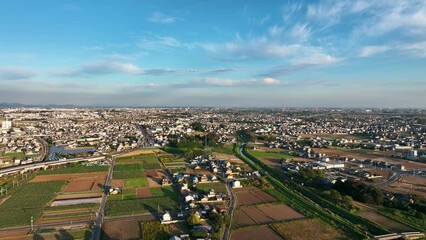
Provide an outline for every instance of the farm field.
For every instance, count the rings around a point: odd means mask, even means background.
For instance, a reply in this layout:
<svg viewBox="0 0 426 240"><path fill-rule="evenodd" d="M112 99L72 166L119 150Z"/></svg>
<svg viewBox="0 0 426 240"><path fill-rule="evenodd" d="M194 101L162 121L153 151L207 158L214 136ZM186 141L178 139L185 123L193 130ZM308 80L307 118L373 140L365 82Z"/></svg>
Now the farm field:
<svg viewBox="0 0 426 240"><path fill-rule="evenodd" d="M83 173L61 174L38 175L29 182L33 183L55 181L66 181L68 182L66 186L62 192L73 192L96 191L101 191L107 175L107 172L93 172L89 173Z"/></svg>
<svg viewBox="0 0 426 240"><path fill-rule="evenodd" d="M10 198L0 206L0 227L5 227L25 225L29 225L31 216L32 216L37 220L41 215L47 204L54 199L56 195L65 186L66 182L62 181L58 181L54 182L48 182L28 183L17 188Z"/></svg>
<svg viewBox="0 0 426 240"><path fill-rule="evenodd" d="M309 161L313 161L311 160L297 157L282 153L282 149L281 149L280 149L258 148L260 149L253 150L249 150L250 153L267 164L267 165L275 167L280 166L281 166L282 159L292 159L295 161L304 162Z"/></svg>
<svg viewBox="0 0 426 240"><path fill-rule="evenodd" d="M412 228L397 221L378 213L373 210L368 210L359 214L360 216L369 220L373 222L375 222L381 225L386 229L392 232L398 232L396 233L414 231L416 230Z"/></svg>
<svg viewBox="0 0 426 240"><path fill-rule="evenodd" d="M271 240L281 240L283 239L279 234L269 227L267 226L262 226L260 227L244 228L232 231L231 236L231 240L248 240L246 239L255 240L262 240L266 239Z"/></svg>
<svg viewBox="0 0 426 240"><path fill-rule="evenodd" d="M152 154L144 154L136 155L125 157L121 157L116 159L117 166L130 164L134 165L135 164L139 164L141 165L143 169L161 169L161 165L156 154L154 153Z"/></svg>
<svg viewBox="0 0 426 240"><path fill-rule="evenodd" d="M344 240L349 239L343 233L336 229L324 223L317 219L307 219L303 220L297 220L288 222L280 223L276 223L272 225L274 229L282 235L291 240L331 240L329 239L338 240Z"/></svg>
<svg viewBox="0 0 426 240"><path fill-rule="evenodd" d="M252 225L261 224L266 224L276 222L298 219L305 218L304 216L293 209L285 205L261 205L257 206L247 206L238 208L234 216L235 217L234 221L237 227Z"/></svg>
<svg viewBox="0 0 426 240"><path fill-rule="evenodd" d="M139 149L126 153L122 155L120 155L120 158L122 158L134 156L138 155L153 154L161 154L165 152L158 148L142 148L140 149Z"/></svg>
<svg viewBox="0 0 426 240"><path fill-rule="evenodd" d="M117 200L109 200L105 211L107 216L125 215L138 214L150 212L166 211L166 210L170 211L179 209L178 197L176 195L172 197L168 196L164 197L157 197L142 199Z"/></svg>
<svg viewBox="0 0 426 240"><path fill-rule="evenodd" d="M152 170L145 170L145 173L147 177L148 185L150 187L161 187L161 182L162 178L166 176L163 170L156 170L150 169Z"/></svg>
<svg viewBox="0 0 426 240"><path fill-rule="evenodd" d="M197 191L200 192L207 192L211 189L214 189L216 193L227 193L227 190L225 184L221 182L213 182L211 183L197 183L196 188Z"/></svg>
<svg viewBox="0 0 426 240"><path fill-rule="evenodd" d="M103 230L102 239L108 240L109 239L141 239L141 231L139 222L135 221L113 221L111 222L105 222L102 228Z"/></svg>
<svg viewBox="0 0 426 240"><path fill-rule="evenodd" d="M271 203L276 201L276 199L267 193L257 188L253 187L247 187L245 188L237 189L235 195L236 193L237 199L237 206L250 205L265 203Z"/></svg>
<svg viewBox="0 0 426 240"><path fill-rule="evenodd" d="M96 165L88 166L77 164L70 164L70 165L63 167L55 169L51 169L39 172L38 175L48 175L65 174L84 173L103 172L107 172L109 168L109 166L104 166Z"/></svg>

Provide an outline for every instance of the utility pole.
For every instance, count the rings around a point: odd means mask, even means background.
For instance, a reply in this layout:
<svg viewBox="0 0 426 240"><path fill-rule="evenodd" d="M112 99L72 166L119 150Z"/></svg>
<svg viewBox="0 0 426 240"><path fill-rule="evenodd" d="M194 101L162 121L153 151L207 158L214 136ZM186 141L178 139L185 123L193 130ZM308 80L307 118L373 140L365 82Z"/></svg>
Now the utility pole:
<svg viewBox="0 0 426 240"><path fill-rule="evenodd" d="M33 216L31 216L31 230L34 231L33 220Z"/></svg>

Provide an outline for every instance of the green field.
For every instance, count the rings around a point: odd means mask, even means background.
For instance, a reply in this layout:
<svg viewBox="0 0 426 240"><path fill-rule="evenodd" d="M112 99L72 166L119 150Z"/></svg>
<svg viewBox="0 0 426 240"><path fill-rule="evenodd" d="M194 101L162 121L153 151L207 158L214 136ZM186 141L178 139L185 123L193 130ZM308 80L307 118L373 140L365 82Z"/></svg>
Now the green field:
<svg viewBox="0 0 426 240"><path fill-rule="evenodd" d="M213 147L213 151L216 152L220 153L233 155L233 145L222 145L224 146Z"/></svg>
<svg viewBox="0 0 426 240"><path fill-rule="evenodd" d="M199 192L207 192L211 189L214 189L216 193L227 193L227 190L225 184L220 182L216 182L218 183L198 183L196 187L196 190Z"/></svg>
<svg viewBox="0 0 426 240"><path fill-rule="evenodd" d="M117 167L120 166L126 166L123 164L129 165L133 165L138 164L145 169L161 169L161 165L156 154L141 154L139 155L133 156L123 157L116 159Z"/></svg>
<svg viewBox="0 0 426 240"><path fill-rule="evenodd" d="M148 182L146 177L141 177L143 178L138 178L124 179L124 187L127 188L144 187L148 186Z"/></svg>
<svg viewBox="0 0 426 240"><path fill-rule="evenodd" d="M140 164L128 164L126 165L117 165L114 167L113 176L114 179L126 179L141 178L145 178L145 174L143 170L144 170L143 166Z"/></svg>
<svg viewBox="0 0 426 240"><path fill-rule="evenodd" d="M295 157L290 155L284 154L282 154L274 152L262 152L258 151L250 150L250 153L254 156L258 158L276 158L280 159L282 158L286 159L290 158L294 158Z"/></svg>
<svg viewBox="0 0 426 240"><path fill-rule="evenodd" d="M54 182L50 182L30 183L20 186L13 192L11 197L3 204L0 207L0 227L5 227L25 225L29 225L31 217L32 215L36 221L41 215L48 202L52 201L60 190L66 185L66 181L56 181Z"/></svg>
<svg viewBox="0 0 426 240"><path fill-rule="evenodd" d="M44 175L61 174L65 174L84 173L99 172L103 172L108 171L109 167L110 166L102 166L96 165L90 166L86 166L78 164L71 164L61 168L48 170L39 172L38 175Z"/></svg>
<svg viewBox="0 0 426 240"><path fill-rule="evenodd" d="M154 197L168 197L172 198L176 197L176 193L174 192L172 187L170 186L163 186L165 187L154 188L150 188L150 190L153 198Z"/></svg>
<svg viewBox="0 0 426 240"><path fill-rule="evenodd" d="M176 195L171 196L150 198L146 199L117 200L109 201L106 208L106 215L110 216L138 214L150 212L166 211L166 210L170 211L179 209L178 199Z"/></svg>

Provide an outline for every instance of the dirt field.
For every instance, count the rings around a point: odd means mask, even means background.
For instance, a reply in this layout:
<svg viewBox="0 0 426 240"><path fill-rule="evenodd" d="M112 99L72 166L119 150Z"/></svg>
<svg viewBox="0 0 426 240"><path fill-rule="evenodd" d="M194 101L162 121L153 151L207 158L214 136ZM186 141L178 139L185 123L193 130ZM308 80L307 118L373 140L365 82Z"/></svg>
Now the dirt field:
<svg viewBox="0 0 426 240"><path fill-rule="evenodd" d="M316 219L308 219L304 220L297 220L283 223L279 223L273 224L274 228L284 236L288 239L295 240L343 240L348 239L343 233L332 227Z"/></svg>
<svg viewBox="0 0 426 240"><path fill-rule="evenodd" d="M145 173L147 177L148 182L148 186L151 187L161 187L161 181L163 176L166 176L163 171L164 170L145 170Z"/></svg>
<svg viewBox="0 0 426 240"><path fill-rule="evenodd" d="M7 232L1 232L0 236L0 240L25 240L29 239L28 235L27 237L28 231L9 231Z"/></svg>
<svg viewBox="0 0 426 240"><path fill-rule="evenodd" d="M137 198L148 198L152 197L152 195L150 189L151 188L145 187L138 187L140 188L136 188L136 194Z"/></svg>
<svg viewBox="0 0 426 240"><path fill-rule="evenodd" d="M249 215L248 215L241 209L237 209L234 214L233 217L233 221L234 225L241 226L245 226L254 225L257 223L252 219L251 219Z"/></svg>
<svg viewBox="0 0 426 240"><path fill-rule="evenodd" d="M242 188L238 190L240 191L236 191L237 200L237 204L238 206L245 205L250 205L264 203L269 203L274 202L277 200L267 193L259 189L253 188ZM243 190L246 189L246 191Z"/></svg>
<svg viewBox="0 0 426 240"><path fill-rule="evenodd" d="M65 174L45 175L37 176L29 182L36 182L57 181L70 181L65 187L64 192L69 192L92 191L96 191L101 190L107 176L107 172L97 172L93 173L87 173L69 174Z"/></svg>
<svg viewBox="0 0 426 240"><path fill-rule="evenodd" d="M139 222L135 221L115 221L111 222L106 222L104 223L102 228L104 231L102 236L101 239L107 239L105 240L112 239L127 239L125 240L141 239L141 231Z"/></svg>
<svg viewBox="0 0 426 240"><path fill-rule="evenodd" d="M124 189L124 180L118 179L115 179L111 180L111 186L114 187L118 187L122 189L123 187Z"/></svg>
<svg viewBox="0 0 426 240"><path fill-rule="evenodd" d="M151 148L152 149L140 149L133 151L127 153L119 156L120 157L125 157L134 156L142 154L152 154L157 153L159 154L164 153L163 151L159 149L155 149Z"/></svg>
<svg viewBox="0 0 426 240"><path fill-rule="evenodd" d="M276 221L281 221L295 219L305 218L305 216L300 213L296 211L292 208L286 205L263 205L258 208L263 212L270 218Z"/></svg>
<svg viewBox="0 0 426 240"><path fill-rule="evenodd" d="M409 194L413 193L423 197L426 198L426 178L420 177L408 176L404 176L398 181L387 186L380 186L381 189L395 193Z"/></svg>
<svg viewBox="0 0 426 240"><path fill-rule="evenodd" d="M359 159L370 159L378 161L382 161L397 164L402 164L404 165L406 169L421 168L426 168L426 163L423 163L400 159L397 159L389 157L385 157L378 155L365 153L361 153L348 150L331 149L327 148L315 148L314 151L318 153L324 153L329 157L349 157Z"/></svg>
<svg viewBox="0 0 426 240"><path fill-rule="evenodd" d="M281 221L298 219L305 218L303 215L297 212L293 209L285 205L263 205L258 207L254 206L241 207L235 212L235 217L234 221L236 225L240 226L244 226L260 224L265 224L277 222Z"/></svg>
<svg viewBox="0 0 426 240"><path fill-rule="evenodd" d="M392 232L398 232L396 233L403 232L407 232L414 231L416 230L412 228L392 219L382 215L378 213L373 210L369 210L359 214L360 216L369 220L377 223L382 226L386 229Z"/></svg>
<svg viewBox="0 0 426 240"><path fill-rule="evenodd" d="M238 159L235 155L229 154L219 153L215 153L217 159Z"/></svg>
<svg viewBox="0 0 426 240"><path fill-rule="evenodd" d="M273 240L282 240L283 238L271 228L266 226L249 228L239 229L231 232L231 240L248 240L246 239L255 240L266 240L264 239Z"/></svg>

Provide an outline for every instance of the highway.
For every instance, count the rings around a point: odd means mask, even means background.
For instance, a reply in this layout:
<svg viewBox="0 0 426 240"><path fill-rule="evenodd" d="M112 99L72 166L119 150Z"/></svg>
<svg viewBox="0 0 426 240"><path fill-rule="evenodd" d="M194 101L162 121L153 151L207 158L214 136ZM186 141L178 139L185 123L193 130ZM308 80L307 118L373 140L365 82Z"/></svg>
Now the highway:
<svg viewBox="0 0 426 240"><path fill-rule="evenodd" d="M99 240L100 238L102 225L104 218L104 212L107 199L109 192L111 182L113 174L113 170L115 162L115 158L113 158L110 165L109 172L104 185L104 192L97 215L97 219L95 221L94 229L93 231L92 240Z"/></svg>

